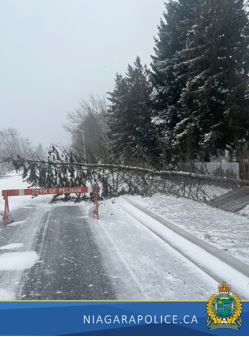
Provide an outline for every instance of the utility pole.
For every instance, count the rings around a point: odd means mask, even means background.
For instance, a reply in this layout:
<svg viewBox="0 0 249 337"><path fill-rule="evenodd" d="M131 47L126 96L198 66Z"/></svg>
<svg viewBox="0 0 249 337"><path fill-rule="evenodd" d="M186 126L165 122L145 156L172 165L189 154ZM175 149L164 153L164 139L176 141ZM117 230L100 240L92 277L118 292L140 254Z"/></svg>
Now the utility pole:
<svg viewBox="0 0 249 337"><path fill-rule="evenodd" d="M85 133L83 128L81 128L77 127L76 130L80 131L82 134L83 150L83 160L85 164L86 162L86 152L85 137Z"/></svg>
<svg viewBox="0 0 249 337"><path fill-rule="evenodd" d="M83 129L82 128L82 132L83 146L83 156L84 164L86 161L86 153L85 138L85 134Z"/></svg>

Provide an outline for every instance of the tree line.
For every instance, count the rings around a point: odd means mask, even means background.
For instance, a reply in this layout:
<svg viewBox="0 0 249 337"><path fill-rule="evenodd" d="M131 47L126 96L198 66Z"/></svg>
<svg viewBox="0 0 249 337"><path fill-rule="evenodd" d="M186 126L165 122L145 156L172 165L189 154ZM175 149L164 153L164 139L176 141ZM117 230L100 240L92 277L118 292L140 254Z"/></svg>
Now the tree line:
<svg viewBox="0 0 249 337"><path fill-rule="evenodd" d="M165 5L165 10L158 28L158 35L155 39L154 52L150 66L143 65L138 56L133 65L129 65L125 74L116 74L114 87L107 97L107 105L104 99L93 98L83 102L78 111L70 114L67 129L72 135L72 149L88 162L113 162L144 165L158 168L162 162L169 166L181 161L190 161L194 160L209 161L226 153L229 160L240 157L247 148L249 136L249 93L248 89L249 57L249 23L246 3L242 0L169 0Z"/></svg>
<svg viewBox="0 0 249 337"><path fill-rule="evenodd" d="M0 176L5 175L9 171L13 169L13 162L19 158L17 157L22 157L28 159L46 159L46 152L41 144L35 147L31 143L28 139L22 137L16 129L12 128L7 129L0 129Z"/></svg>

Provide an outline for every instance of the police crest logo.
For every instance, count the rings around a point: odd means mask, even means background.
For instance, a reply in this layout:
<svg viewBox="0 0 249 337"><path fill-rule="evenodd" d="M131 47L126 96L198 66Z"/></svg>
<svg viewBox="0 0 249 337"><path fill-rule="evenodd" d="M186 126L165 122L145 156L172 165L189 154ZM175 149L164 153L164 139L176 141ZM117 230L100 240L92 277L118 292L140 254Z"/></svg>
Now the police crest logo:
<svg viewBox="0 0 249 337"><path fill-rule="evenodd" d="M230 293L231 287L225 282L224 282L218 286L219 294L217 295L213 294L210 298L207 305L207 311L208 317L207 322L207 326L210 330L226 328L237 330L241 329L242 323L241 315L242 311L242 305L240 300L237 295Z"/></svg>

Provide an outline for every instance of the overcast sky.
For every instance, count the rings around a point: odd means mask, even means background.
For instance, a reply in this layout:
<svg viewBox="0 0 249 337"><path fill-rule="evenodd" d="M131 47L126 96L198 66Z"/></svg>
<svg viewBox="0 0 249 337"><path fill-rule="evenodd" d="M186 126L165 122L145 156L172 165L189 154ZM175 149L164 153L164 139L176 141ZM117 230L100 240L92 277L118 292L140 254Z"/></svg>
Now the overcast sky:
<svg viewBox="0 0 249 337"><path fill-rule="evenodd" d="M154 45L153 36L157 36L157 29L164 7L163 0L0 0L0 109L1 113L0 128L14 127L19 130L22 135L36 144L40 142L46 146L52 143L60 143L64 145L70 143L70 137L62 127L66 122L66 114L73 111L79 106L79 102L91 94L102 96L113 88L113 79L116 72L124 73L128 63L132 63L138 54L142 59L143 63L149 64Z"/></svg>

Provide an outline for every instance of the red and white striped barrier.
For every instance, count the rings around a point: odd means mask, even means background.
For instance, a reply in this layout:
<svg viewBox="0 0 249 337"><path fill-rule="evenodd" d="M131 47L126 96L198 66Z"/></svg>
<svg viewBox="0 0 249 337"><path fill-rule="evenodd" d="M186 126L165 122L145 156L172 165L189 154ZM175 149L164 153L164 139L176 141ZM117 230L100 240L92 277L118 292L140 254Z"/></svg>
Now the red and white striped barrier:
<svg viewBox="0 0 249 337"><path fill-rule="evenodd" d="M75 193L93 193L93 202L94 200L96 218L99 219L99 207L98 203L99 195L99 188L96 184L92 189L91 185L90 187L85 186L77 187L67 187L45 188L39 188L31 189L33 188L22 189L18 189L2 190L2 194L4 201L4 213L3 218L5 226L7 223L7 219L9 211L9 204L8 197L21 196L33 196L53 194L57 195Z"/></svg>

